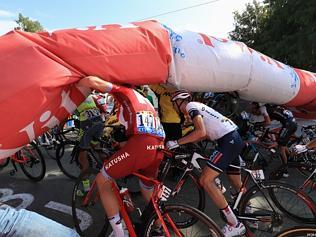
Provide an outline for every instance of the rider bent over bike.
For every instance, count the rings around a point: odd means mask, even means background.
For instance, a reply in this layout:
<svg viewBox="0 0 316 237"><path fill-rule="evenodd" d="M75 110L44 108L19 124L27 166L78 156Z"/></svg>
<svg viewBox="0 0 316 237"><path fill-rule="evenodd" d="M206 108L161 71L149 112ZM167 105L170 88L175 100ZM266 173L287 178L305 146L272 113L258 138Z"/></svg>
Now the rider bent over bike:
<svg viewBox="0 0 316 237"><path fill-rule="evenodd" d="M237 192L241 188L242 184L240 174L240 170L228 166L232 164L240 167L239 155L242 149L243 143L241 138L237 130L237 126L230 120L206 105L198 102L192 102L192 96L186 91L178 91L173 94L172 101L176 110L180 113L190 116L194 124L194 131L178 140L170 141L166 143L167 148L172 149L176 148L181 145L198 141L202 139L207 138L218 142L218 150L213 153L210 158L200 177L200 183L207 192L217 206L222 212L226 218L227 223L222 230L225 236L229 237L243 235L246 230L244 225L238 220L222 193L216 185L215 180L217 176L225 170L226 170L229 180Z"/></svg>
<svg viewBox="0 0 316 237"><path fill-rule="evenodd" d="M133 89L111 83L94 76L88 76L79 81L77 85L87 87L105 93L110 93L118 102L121 105L118 117L121 123L125 126L128 139L126 144L118 151L113 154L110 159L105 162L101 172L97 175L96 180L102 203L112 228L115 237L124 237L124 231L119 211L119 207L115 195L112 190L112 182L116 179L124 177L134 172L138 171L146 176L154 178L157 177L159 165L164 155L156 149L162 147L164 143L165 134L159 118L155 110L149 101ZM145 199L149 202L154 187L149 183L142 183L140 180L141 191Z"/></svg>

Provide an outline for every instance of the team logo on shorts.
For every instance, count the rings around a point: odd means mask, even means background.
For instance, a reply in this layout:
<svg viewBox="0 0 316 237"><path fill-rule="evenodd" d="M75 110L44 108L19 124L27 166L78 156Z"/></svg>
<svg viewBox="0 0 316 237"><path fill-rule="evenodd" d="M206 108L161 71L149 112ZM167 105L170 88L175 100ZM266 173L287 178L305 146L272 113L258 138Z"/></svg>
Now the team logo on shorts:
<svg viewBox="0 0 316 237"><path fill-rule="evenodd" d="M114 165L120 162L130 156L130 154L126 152L122 154L113 159L107 164L105 166L105 170L107 170Z"/></svg>

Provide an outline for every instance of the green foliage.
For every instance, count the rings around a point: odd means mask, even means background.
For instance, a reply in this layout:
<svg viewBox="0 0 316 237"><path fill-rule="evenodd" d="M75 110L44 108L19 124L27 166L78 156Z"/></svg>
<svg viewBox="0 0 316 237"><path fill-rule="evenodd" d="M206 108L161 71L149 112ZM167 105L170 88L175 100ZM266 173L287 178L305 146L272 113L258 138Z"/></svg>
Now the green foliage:
<svg viewBox="0 0 316 237"><path fill-rule="evenodd" d="M253 2L253 4L248 4L244 13L235 13L235 30L229 34L232 39L244 42L251 47L272 57L278 60L299 68L315 71L316 69L316 0L265 0L264 3ZM258 18L258 24L254 24L253 20Z"/></svg>
<svg viewBox="0 0 316 237"><path fill-rule="evenodd" d="M18 18L16 21L16 22L21 30L29 32L36 32L43 31L44 29L40 23L39 21L34 21L29 19L29 17L26 17L19 13Z"/></svg>
<svg viewBox="0 0 316 237"><path fill-rule="evenodd" d="M255 0L251 3L246 4L246 9L243 13L234 12L235 25L235 29L229 35L232 40L241 41L251 47L257 46L260 39L259 35L261 35L267 21L268 15L268 9L267 5L261 4Z"/></svg>

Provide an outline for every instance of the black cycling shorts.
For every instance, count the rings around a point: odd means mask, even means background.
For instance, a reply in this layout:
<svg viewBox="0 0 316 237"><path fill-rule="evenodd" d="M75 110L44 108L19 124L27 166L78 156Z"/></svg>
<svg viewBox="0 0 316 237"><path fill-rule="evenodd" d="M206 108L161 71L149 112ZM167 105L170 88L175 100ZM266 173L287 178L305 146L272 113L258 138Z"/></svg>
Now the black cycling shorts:
<svg viewBox="0 0 316 237"><path fill-rule="evenodd" d="M218 144L218 150L214 151L212 155L210 157L208 162L207 163L208 167L218 172L218 173L222 173L225 169L227 173L228 174L240 174L240 169L235 168L228 166L231 164L236 166L240 166L240 161L239 156L242 150L243 144L243 142L239 134L236 130L234 130L221 138L217 140Z"/></svg>
<svg viewBox="0 0 316 237"><path fill-rule="evenodd" d="M289 121L291 122L286 123L286 126L282 127L279 133L278 145L282 146L286 146L289 141L291 136L296 132L297 128L297 123L293 121Z"/></svg>

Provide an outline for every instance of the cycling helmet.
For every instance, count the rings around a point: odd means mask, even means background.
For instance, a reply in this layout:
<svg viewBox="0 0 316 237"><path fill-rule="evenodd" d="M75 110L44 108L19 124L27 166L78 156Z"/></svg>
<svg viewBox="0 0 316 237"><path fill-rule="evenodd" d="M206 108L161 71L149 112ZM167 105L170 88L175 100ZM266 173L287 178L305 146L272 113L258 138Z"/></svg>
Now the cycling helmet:
<svg viewBox="0 0 316 237"><path fill-rule="evenodd" d="M171 101L174 102L177 100L181 99L183 100L187 99L191 101L192 97L190 93L188 91L184 90L178 90L180 91L176 91L172 96Z"/></svg>

